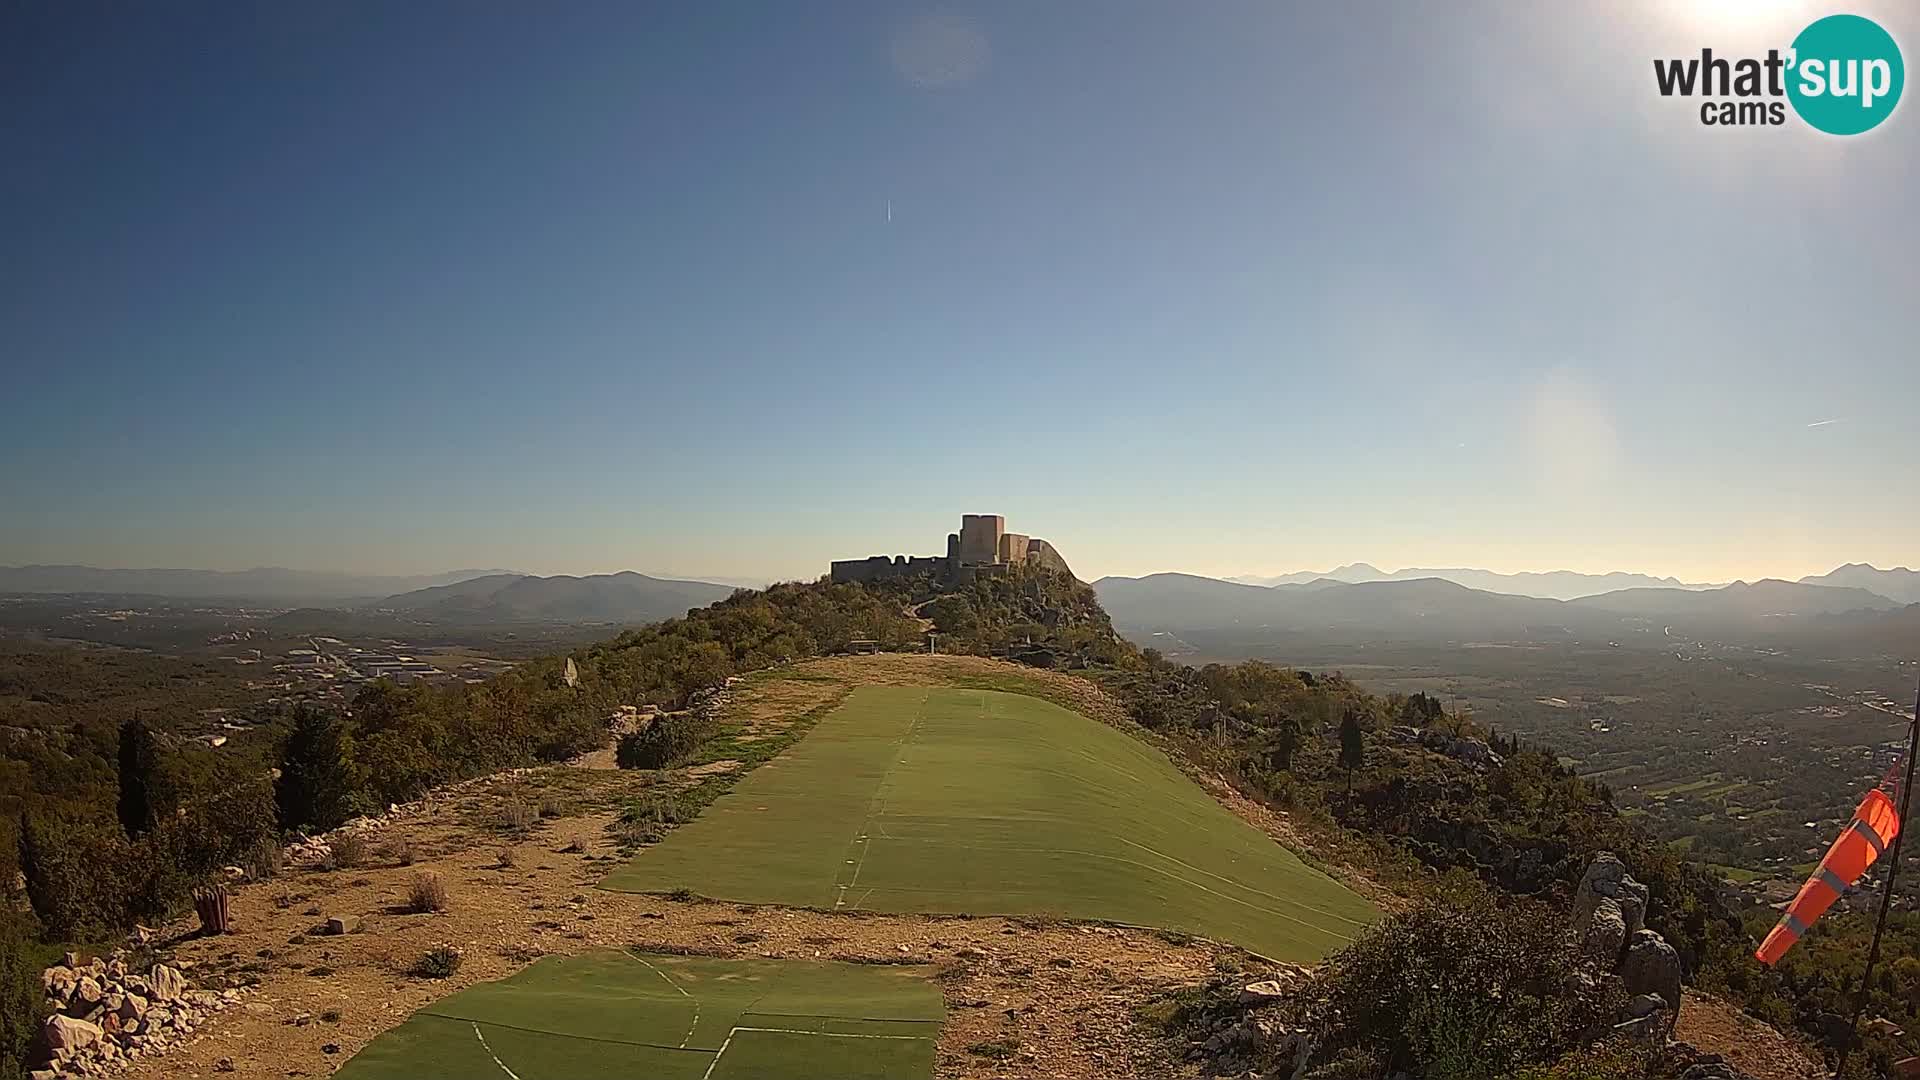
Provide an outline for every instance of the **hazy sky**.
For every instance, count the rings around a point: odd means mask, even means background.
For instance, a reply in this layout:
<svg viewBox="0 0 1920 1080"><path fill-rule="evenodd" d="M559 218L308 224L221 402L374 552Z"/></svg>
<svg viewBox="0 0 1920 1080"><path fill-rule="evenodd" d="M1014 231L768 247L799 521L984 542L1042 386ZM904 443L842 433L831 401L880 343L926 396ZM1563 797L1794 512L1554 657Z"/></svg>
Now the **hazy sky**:
<svg viewBox="0 0 1920 1080"><path fill-rule="evenodd" d="M1268 573L1341 564L1638 570L1714 580L1823 571L1843 561L1920 564L1920 89L1875 133L1839 140L1802 127L1706 128L1695 103L1657 97L1652 58L1784 48L1812 17L1849 9L1879 18L1920 67L1920 8L1905 4L1141 3L870 4L98 3L28 0L0 11L0 562L429 571L460 566L812 577L834 556L937 551L963 511L1005 513L1011 528L1052 539L1081 573Z"/></svg>

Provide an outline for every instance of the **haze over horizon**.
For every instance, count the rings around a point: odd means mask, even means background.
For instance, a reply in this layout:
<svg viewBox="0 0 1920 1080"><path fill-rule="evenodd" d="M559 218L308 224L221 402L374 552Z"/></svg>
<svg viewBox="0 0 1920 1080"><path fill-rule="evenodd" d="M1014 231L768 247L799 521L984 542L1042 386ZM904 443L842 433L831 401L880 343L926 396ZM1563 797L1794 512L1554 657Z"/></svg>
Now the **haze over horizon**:
<svg viewBox="0 0 1920 1080"><path fill-rule="evenodd" d="M395 575L503 565L538 573L646 572L697 578L813 578L834 558L938 551L962 512L988 512L1057 545L1083 579L1174 570L1226 578L1344 565L1635 572L1693 582L1797 578L1851 563L1914 565L1920 445L1910 434L1920 218L1910 212L1920 103L1867 136L1835 140L1800 126L1712 129L1652 87L1651 58L1781 47L1828 6L1647 3L1535 9L1493 4L1292 11L1251 3L1142 9L1118 20L1103 5L987 3L948 13L881 3L737 12L588 3L550 12L432 2L376 8L11 6L0 21L0 154L33 167L0 171L0 350L14 370L0 443L0 564L335 569ZM1920 43L1920 9L1854 4L1910 46Z"/></svg>

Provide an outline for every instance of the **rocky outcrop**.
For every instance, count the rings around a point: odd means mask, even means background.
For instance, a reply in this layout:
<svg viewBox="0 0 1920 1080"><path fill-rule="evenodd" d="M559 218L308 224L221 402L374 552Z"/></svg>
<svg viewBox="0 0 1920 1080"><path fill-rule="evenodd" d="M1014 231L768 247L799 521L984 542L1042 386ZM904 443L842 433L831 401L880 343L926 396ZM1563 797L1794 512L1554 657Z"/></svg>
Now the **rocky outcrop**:
<svg viewBox="0 0 1920 1080"><path fill-rule="evenodd" d="M1573 898L1572 928L1576 938L1587 953L1609 970L1617 964L1627 943L1643 929L1649 894L1647 887L1631 877L1625 864L1610 852L1601 852L1588 868Z"/></svg>
<svg viewBox="0 0 1920 1080"><path fill-rule="evenodd" d="M1265 1080L1287 1080L1304 1075L1320 1042L1319 1031L1292 1018L1298 1010L1287 1007L1309 983L1310 971L1291 965L1277 965L1268 979L1242 983L1217 980L1209 987L1215 1002L1186 1034L1185 1059L1200 1063L1206 1076L1257 1076Z"/></svg>
<svg viewBox="0 0 1920 1080"><path fill-rule="evenodd" d="M1681 1002L1681 967L1677 952L1655 931L1643 929L1633 934L1618 971L1629 995L1657 995L1665 1001L1671 1013L1677 1015Z"/></svg>
<svg viewBox="0 0 1920 1080"><path fill-rule="evenodd" d="M1624 863L1610 852L1601 852L1590 864L1574 894L1571 929L1583 952L1603 970L1618 974L1630 1000L1625 1014L1614 1027L1617 1034L1639 1042L1656 1043L1672 1030L1682 1002L1681 968L1677 952L1657 932L1644 928L1650 890L1632 877Z"/></svg>
<svg viewBox="0 0 1920 1080"><path fill-rule="evenodd" d="M67 963L44 970L43 981L52 1015L43 1023L41 1040L49 1056L32 1071L36 1080L70 1076L99 1076L124 1068L130 1060L163 1054L214 1013L242 1000L241 990L215 992L192 989L180 969L160 963L144 974L133 974L119 957L81 965L77 956L68 953Z"/></svg>

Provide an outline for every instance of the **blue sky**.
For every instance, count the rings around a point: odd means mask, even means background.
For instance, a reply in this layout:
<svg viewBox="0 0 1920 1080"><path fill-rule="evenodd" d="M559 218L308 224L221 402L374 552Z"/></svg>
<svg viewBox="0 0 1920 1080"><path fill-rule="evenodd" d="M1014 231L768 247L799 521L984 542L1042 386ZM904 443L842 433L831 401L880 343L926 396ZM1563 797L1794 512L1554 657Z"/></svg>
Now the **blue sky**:
<svg viewBox="0 0 1920 1080"><path fill-rule="evenodd" d="M1920 101L1852 140L1787 127L1704 128L1694 103L1657 97L1652 58L1783 47L1825 7L1787 3L1505 4L507 4L414 2L289 5L26 3L0 13L0 375L0 562L421 571L466 566L811 577L833 556L936 551L962 511L995 512L1060 546L1080 573L1268 573L1340 563L1636 570L1716 580L1824 571L1843 561L1919 562L1920 395ZM1876 17L1920 59L1920 11L1889 3L1849 8Z"/></svg>

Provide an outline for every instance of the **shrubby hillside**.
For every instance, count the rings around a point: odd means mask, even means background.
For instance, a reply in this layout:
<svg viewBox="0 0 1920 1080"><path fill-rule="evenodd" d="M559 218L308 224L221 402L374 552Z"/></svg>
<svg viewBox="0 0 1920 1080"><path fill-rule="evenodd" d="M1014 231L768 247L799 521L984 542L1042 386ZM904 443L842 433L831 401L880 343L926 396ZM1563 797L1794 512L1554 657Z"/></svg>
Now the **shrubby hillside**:
<svg viewBox="0 0 1920 1080"><path fill-rule="evenodd" d="M733 674L844 650L859 638L896 651L938 647L1073 671L1106 689L1144 736L1200 776L1224 779L1249 800L1285 812L1302 845L1323 864L1403 898L1440 897L1485 913L1495 929L1509 916L1532 943L1565 911L1584 870L1601 851L1615 852L1649 890L1646 923L1674 946L1687 979L1731 994L1771 1020L1818 1033L1839 1002L1841 976L1858 952L1857 925L1840 919L1816 932L1777 974L1754 966L1751 931L1720 899L1718 881L1619 815L1605 786L1574 777L1547 748L1519 744L1422 695L1375 697L1337 673L1310 673L1257 662L1194 668L1172 663L1119 637L1091 589L1068 575L1027 569L949 589L929 579L868 587L820 582L736 593L718 603L565 655L543 656L479 686L408 687L371 683L342 715L306 710L277 718L247 753L214 756L174 736L164 697L140 720L110 690L70 679L67 691L102 704L68 736L84 742L10 753L12 818L34 923L11 941L103 938L180 908L192 886L227 863L270 869L277 840L292 831L319 830L453 781L515 766L562 760L608 743L608 716L623 706L656 705L670 715L652 727L653 741L620 748L628 763L655 766L684 758L712 733L683 709ZM1874 994L1888 1016L1915 1029L1912 959L1889 965ZM1549 1057L1574 1050L1591 1026L1583 1018L1549 1041L1515 1043L1514 1065L1550 1065ZM1894 1047L1878 1046L1868 1060L1884 1064Z"/></svg>

